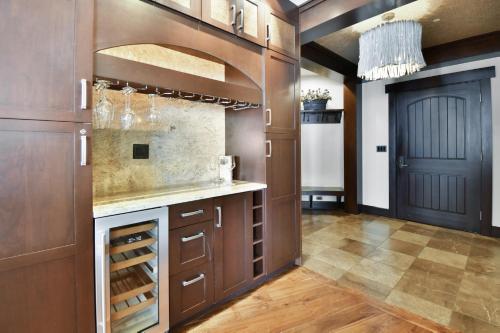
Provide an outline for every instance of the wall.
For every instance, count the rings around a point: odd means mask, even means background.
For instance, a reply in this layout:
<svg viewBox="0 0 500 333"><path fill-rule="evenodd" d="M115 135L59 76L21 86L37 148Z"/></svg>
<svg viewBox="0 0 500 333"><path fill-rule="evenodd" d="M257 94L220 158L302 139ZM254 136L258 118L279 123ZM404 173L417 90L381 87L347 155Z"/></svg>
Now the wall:
<svg viewBox="0 0 500 333"><path fill-rule="evenodd" d="M343 117L342 122L338 124L306 124L301 126L301 152L302 186L336 186L343 187L344 183L343 134ZM322 76L305 69L301 69L301 89L304 91L320 88L329 90L333 97L332 101L328 102L327 108L343 109L343 76L339 75L327 77Z"/></svg>
<svg viewBox="0 0 500 333"><path fill-rule="evenodd" d="M119 91L107 91L107 95L115 106L115 122L111 129L94 129L93 140L93 182L94 196L99 197L126 192L132 192L156 189L181 184L197 182L212 181L219 173L214 166L217 156L225 154L225 114L224 107L205 103L166 98L157 98L157 105L163 117L163 124L157 128L153 128L144 121L148 106L147 94L133 94L132 108L143 122L131 130L120 130L119 115L124 103L123 97ZM132 147L134 143L149 144L149 159L132 159Z"/></svg>
<svg viewBox="0 0 500 333"><path fill-rule="evenodd" d="M376 81L362 84L362 143L363 189L362 203L366 205L382 208L389 209L389 170L388 153L375 153L375 145L388 145L389 141L388 132L388 96L385 92L385 85L390 83L450 73L491 66L496 66L497 77L491 79L493 130L493 226L500 226L500 57L476 61L423 71L412 76L398 80L390 80Z"/></svg>

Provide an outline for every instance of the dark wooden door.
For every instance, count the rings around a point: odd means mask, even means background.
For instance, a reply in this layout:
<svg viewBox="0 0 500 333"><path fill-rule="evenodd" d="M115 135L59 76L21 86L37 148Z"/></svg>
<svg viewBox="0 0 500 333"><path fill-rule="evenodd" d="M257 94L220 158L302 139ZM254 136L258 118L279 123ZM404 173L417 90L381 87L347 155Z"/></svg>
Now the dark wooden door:
<svg viewBox="0 0 500 333"><path fill-rule="evenodd" d="M266 68L266 123L267 121L266 131L274 133L298 133L298 116L300 104L300 92L298 79L300 70L298 62L295 60L272 51L267 51Z"/></svg>
<svg viewBox="0 0 500 333"><path fill-rule="evenodd" d="M262 46L266 46L266 25L265 20L266 12L264 3L259 0L238 0L238 18L236 27L238 36L239 36Z"/></svg>
<svg viewBox="0 0 500 333"><path fill-rule="evenodd" d="M0 44L4 46L0 55L0 118L10 118L86 122L91 122L91 108L89 104L84 111L81 107L82 92L81 79L87 80L86 90L89 94L92 80L93 34L93 0L43 0L39 1L21 0L5 0L0 2ZM91 99L87 97L88 104Z"/></svg>
<svg viewBox="0 0 500 333"><path fill-rule="evenodd" d="M221 197L214 200L215 211L214 214L215 223L214 238L214 269L215 291L215 300L217 301L222 299L246 285L252 281L252 193L239 194Z"/></svg>
<svg viewBox="0 0 500 333"><path fill-rule="evenodd" d="M90 148L91 124L78 124L67 122L8 120L0 120L0 221L0 327L3 332L91 332L95 331L94 311L92 235L93 231L91 165L81 165L82 135L87 135L83 139Z"/></svg>
<svg viewBox="0 0 500 333"><path fill-rule="evenodd" d="M202 20L207 23L229 32L232 33L236 33L236 24L238 11L237 4L236 0L202 0Z"/></svg>
<svg viewBox="0 0 500 333"><path fill-rule="evenodd" d="M202 0L152 0L152 1L173 9L198 19L201 19Z"/></svg>
<svg viewBox="0 0 500 333"><path fill-rule="evenodd" d="M266 18L267 40L267 44L268 48L285 55L297 58L298 52L297 48L298 44L298 25L294 20L283 13L270 9L267 13Z"/></svg>
<svg viewBox="0 0 500 333"><path fill-rule="evenodd" d="M431 224L476 232L480 231L481 158L481 137L480 86L479 81L449 85L430 89L401 93L397 94L397 124L398 202L397 211L399 217Z"/></svg>
<svg viewBox="0 0 500 333"><path fill-rule="evenodd" d="M300 164L299 160L298 141L295 136L291 135L275 134L268 134L267 139L267 182L268 186L267 193L267 220L266 224L267 238L266 242L268 271L273 272L294 261L299 255L300 232L299 213L299 199L300 194L299 185L300 180L299 175Z"/></svg>

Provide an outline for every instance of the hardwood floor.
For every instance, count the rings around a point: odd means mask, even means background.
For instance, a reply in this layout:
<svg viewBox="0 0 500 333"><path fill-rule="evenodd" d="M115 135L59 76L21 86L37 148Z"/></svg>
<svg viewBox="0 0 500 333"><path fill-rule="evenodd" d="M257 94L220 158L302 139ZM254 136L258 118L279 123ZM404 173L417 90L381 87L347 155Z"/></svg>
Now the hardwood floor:
<svg viewBox="0 0 500 333"><path fill-rule="evenodd" d="M293 270L269 282L253 292L244 295L228 304L216 312L189 323L175 332L328 332L455 332L423 318L365 296L355 291L338 287L335 282L309 270L301 267Z"/></svg>

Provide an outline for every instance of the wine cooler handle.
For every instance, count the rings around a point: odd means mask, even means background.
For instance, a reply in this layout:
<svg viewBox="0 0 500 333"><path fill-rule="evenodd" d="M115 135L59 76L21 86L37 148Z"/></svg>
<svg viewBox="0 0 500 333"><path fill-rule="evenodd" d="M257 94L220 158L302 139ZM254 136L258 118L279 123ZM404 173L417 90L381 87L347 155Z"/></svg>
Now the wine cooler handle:
<svg viewBox="0 0 500 333"><path fill-rule="evenodd" d="M205 276L202 272L199 276L191 280L187 281L182 281L183 288L184 287L185 287L195 283L199 281L204 279L205 277Z"/></svg>
<svg viewBox="0 0 500 333"><path fill-rule="evenodd" d="M86 166L87 164L87 134L86 136L87 131L85 129L81 129L80 131L81 137L80 135L81 150L81 154L80 165L82 166Z"/></svg>
<svg viewBox="0 0 500 333"><path fill-rule="evenodd" d="M217 212L217 219L216 228L221 228L222 226L222 207L220 206L216 206L215 208Z"/></svg>
<svg viewBox="0 0 500 333"><path fill-rule="evenodd" d="M102 295L100 307L101 315L101 321L100 325L102 328L102 333L107 333L107 310L106 303L107 305L106 299L107 295L106 288L107 283L106 278L106 233L104 232L100 235L101 245L101 250L100 257L101 255L100 266L100 277L99 275L100 280L99 282L101 286Z"/></svg>

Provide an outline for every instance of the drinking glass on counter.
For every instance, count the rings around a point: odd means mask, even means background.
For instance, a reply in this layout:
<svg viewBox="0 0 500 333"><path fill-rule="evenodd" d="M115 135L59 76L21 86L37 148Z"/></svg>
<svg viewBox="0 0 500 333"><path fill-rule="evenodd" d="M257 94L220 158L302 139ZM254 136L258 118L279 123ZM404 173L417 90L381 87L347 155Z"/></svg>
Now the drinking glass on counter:
<svg viewBox="0 0 500 333"><path fill-rule="evenodd" d="M110 128L112 124L114 117L114 107L110 100L106 97L105 93L106 89L110 87L111 82L106 80L97 80L95 86L98 96L98 100L93 113L93 123L95 128L98 129Z"/></svg>

